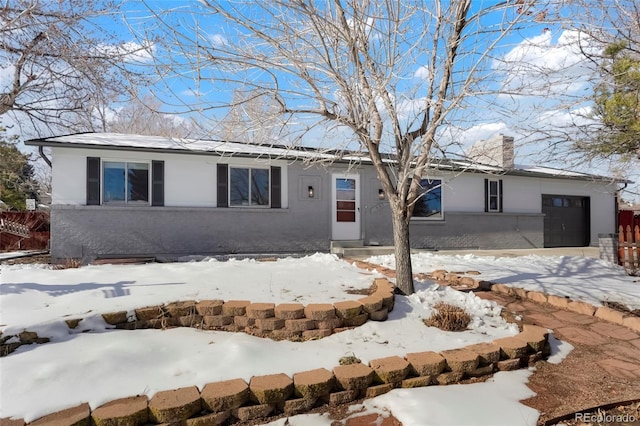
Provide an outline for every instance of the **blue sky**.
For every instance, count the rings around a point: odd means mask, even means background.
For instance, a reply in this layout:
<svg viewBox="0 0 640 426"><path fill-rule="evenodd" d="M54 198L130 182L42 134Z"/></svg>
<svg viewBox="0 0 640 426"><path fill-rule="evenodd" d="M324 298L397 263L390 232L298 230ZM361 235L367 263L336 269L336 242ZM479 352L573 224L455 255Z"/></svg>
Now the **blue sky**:
<svg viewBox="0 0 640 426"><path fill-rule="evenodd" d="M517 160L523 163L548 162L543 155L551 150L541 136L540 129L560 128L580 118L575 114L589 105L570 102L588 93L592 84L594 72L577 54L575 42L576 33L564 29L563 22L565 10L550 9L543 1L536 1L523 27L504 38L492 57L487 60L487 68L479 75L488 80L491 89L502 88L502 94L493 92L469 98L450 116L450 120L441 128L440 139L456 142L450 147L452 153L458 153L473 142L500 133L514 136L519 147ZM148 89L164 102L166 112L184 111L202 108L205 116L214 122L225 114L225 109L206 109L227 102L231 97L233 86L210 78L224 75L208 67L203 68L198 72L186 63L194 57L173 53L172 58L179 61L184 60L185 66L176 68ZM191 12L201 10L199 2L192 0L149 0L124 2L124 15L97 21L120 36L123 42L140 42L145 39L146 31L161 21L152 13L172 12L164 17L172 20L171 27L188 36L193 36L193 30L187 26L196 20ZM402 78L398 80L397 101L398 108L404 108L409 118L412 104L420 102L424 88L411 92L420 82L425 56L414 55L410 60L405 60ZM201 30L213 47L235 40L235 30L226 26L219 16L208 15L197 19ZM485 43L491 36L489 32L519 15L514 5L502 13L489 15L480 21L480 42ZM303 143L313 145L323 140L346 138L348 133L344 129L320 127L310 133ZM567 157L556 156L552 165L570 168L581 168ZM604 174L614 173L611 166L603 163L595 167L590 165L588 170ZM253 71L245 75L259 82L266 74ZM165 52L156 46L153 53L159 59L166 58ZM146 58L141 65L148 68L150 76L153 69L150 58ZM496 3L487 1L473 1L474 8ZM543 22L536 22L535 18L543 11L547 13ZM461 63L465 66L472 63L469 55ZM290 79L282 86L286 89L292 88ZM197 118L203 118L198 113L189 112ZM554 82L550 89L546 86L549 81ZM640 181L639 175L633 180Z"/></svg>

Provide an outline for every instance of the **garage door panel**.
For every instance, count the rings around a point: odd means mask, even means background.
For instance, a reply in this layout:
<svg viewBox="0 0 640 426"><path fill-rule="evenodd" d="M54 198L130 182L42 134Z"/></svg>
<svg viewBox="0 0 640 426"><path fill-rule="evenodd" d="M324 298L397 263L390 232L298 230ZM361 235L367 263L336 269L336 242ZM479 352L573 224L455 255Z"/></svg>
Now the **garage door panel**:
<svg viewBox="0 0 640 426"><path fill-rule="evenodd" d="M545 247L559 247L584 246L589 244L589 238L590 232L589 227L590 223L589 212L589 197L566 195L542 195L542 211L545 215L544 224L544 243Z"/></svg>

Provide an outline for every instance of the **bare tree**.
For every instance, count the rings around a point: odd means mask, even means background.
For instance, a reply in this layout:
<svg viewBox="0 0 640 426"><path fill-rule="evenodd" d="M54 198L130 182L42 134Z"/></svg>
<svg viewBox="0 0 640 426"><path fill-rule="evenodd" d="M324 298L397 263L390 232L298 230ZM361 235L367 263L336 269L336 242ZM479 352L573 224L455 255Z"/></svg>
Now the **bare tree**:
<svg viewBox="0 0 640 426"><path fill-rule="evenodd" d="M184 19L174 10L163 16L159 12L156 20L168 41L166 63L158 63L157 67L168 67L183 76L189 73L194 77L194 92L204 95L192 103L184 102L185 106L202 111L233 104L233 97L205 96L208 91L239 88L247 93L256 90L277 105L283 122L308 130L319 124L330 129L348 130L351 144L369 157L390 203L392 215L398 289L407 295L414 292L410 254L409 226L414 205L426 193L420 182L432 163L446 154L447 142L438 130L444 125L469 124L462 108L467 98L487 95L492 88L487 68L492 54L504 39L521 25L536 24L547 17L540 14L550 2L521 0L507 2L472 4L471 0L443 0L415 1L393 0L333 0L322 2L303 0L246 1L222 2L202 0L200 11L188 10ZM385 154L392 154L393 162L385 161ZM333 147L342 147L340 140Z"/></svg>
<svg viewBox="0 0 640 426"><path fill-rule="evenodd" d="M231 104L226 115L218 124L220 136L224 140L265 144L269 144L276 140L284 124L281 119L281 115L279 106L268 93L263 93L259 90L255 89L246 92L234 91Z"/></svg>
<svg viewBox="0 0 640 426"><path fill-rule="evenodd" d="M110 19L118 16L120 4L117 0L62 0L58 1L12 0L0 5L0 60L7 66L3 70L4 79L0 79L0 115L14 113L16 123L31 122L35 127L49 129L53 127L76 130L82 122L89 124L96 104L105 105L128 93L128 84L134 77L138 79L143 75L134 73L126 66L135 60L148 56L148 44L125 43L108 31Z"/></svg>
<svg viewBox="0 0 640 426"><path fill-rule="evenodd" d="M143 135L174 137L179 137L184 138L193 137L201 132L200 128L194 120L188 117L183 117L171 114L161 112L162 103L156 98L146 95L138 99L137 97L128 102L120 108L108 112L103 118L101 130L109 132L124 133Z"/></svg>

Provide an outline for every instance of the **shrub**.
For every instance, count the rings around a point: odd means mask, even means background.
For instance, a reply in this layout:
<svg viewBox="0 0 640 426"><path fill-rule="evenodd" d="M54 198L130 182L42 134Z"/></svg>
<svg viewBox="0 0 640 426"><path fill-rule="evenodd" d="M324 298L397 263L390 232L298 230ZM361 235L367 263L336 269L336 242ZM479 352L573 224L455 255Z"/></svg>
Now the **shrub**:
<svg viewBox="0 0 640 426"><path fill-rule="evenodd" d="M426 326L435 327L447 331L461 331L466 330L471 320L470 315L463 309L457 306L452 305L442 302L440 302L433 307L437 310L427 319L423 320Z"/></svg>

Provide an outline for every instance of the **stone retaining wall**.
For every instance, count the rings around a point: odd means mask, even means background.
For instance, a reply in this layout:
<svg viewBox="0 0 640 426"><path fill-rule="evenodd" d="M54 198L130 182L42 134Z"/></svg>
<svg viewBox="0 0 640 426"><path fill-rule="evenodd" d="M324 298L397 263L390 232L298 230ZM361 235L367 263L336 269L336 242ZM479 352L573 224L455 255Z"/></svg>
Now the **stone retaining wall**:
<svg viewBox="0 0 640 426"><path fill-rule="evenodd" d="M289 416L306 412L319 405L327 404L331 406L348 403L360 398L373 398L396 388L409 388L433 385L447 385L468 378L487 376L497 371L505 371L528 367L549 354L548 331L540 326L524 325L522 332L515 336L438 353L429 351L375 359L367 365L359 363L337 366L332 371L322 368L297 373L290 377L282 373L252 377L248 383L241 378L206 384L200 391L196 386L158 392L150 399L143 395L115 400L91 410L87 403L45 416L28 424L34 426L58 424L109 426L133 426L149 424L176 423L186 426L220 425L228 421L248 421L281 414ZM0 426L25 426L24 420L1 419Z"/></svg>
<svg viewBox="0 0 640 426"><path fill-rule="evenodd" d="M217 330L235 332L245 332L255 336L283 340L301 341L319 339L344 330L362 325L368 321L386 321L389 312L394 308L394 285L385 278L374 279L371 294L356 300L302 305L298 303L253 303L247 300L222 300L182 301L166 304L135 309L133 315L126 311L111 312L102 314L104 321L118 329L130 330L155 328L190 327L207 330ZM39 337L35 332L25 331L17 335L0 335L0 356L5 356L14 351L23 344L45 343L50 340L45 337ZM83 318L75 318L64 321L70 329L76 329L80 324Z"/></svg>

